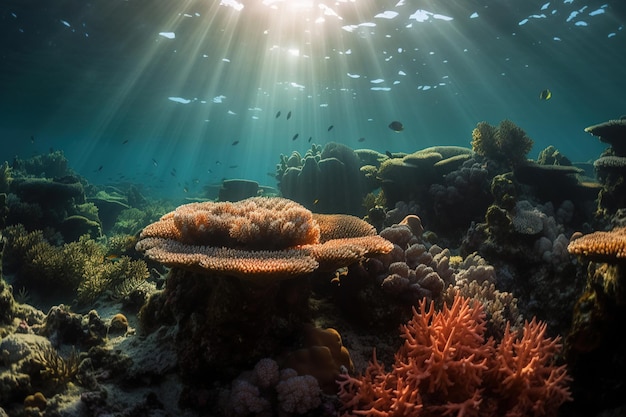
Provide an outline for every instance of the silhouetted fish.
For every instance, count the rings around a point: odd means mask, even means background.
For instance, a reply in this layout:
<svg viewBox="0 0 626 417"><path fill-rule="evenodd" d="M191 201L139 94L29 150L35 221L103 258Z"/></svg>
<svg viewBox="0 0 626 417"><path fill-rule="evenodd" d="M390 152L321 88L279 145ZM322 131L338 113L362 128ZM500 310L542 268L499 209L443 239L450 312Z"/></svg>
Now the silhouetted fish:
<svg viewBox="0 0 626 417"><path fill-rule="evenodd" d="M152 160L153 164L155 167L159 165L158 164L157 161L153 158Z"/></svg>
<svg viewBox="0 0 626 417"><path fill-rule="evenodd" d="M236 168L239 166L237 165L230 165L229 168L232 169Z"/></svg>
<svg viewBox="0 0 626 417"><path fill-rule="evenodd" d="M234 140L236 141L232 142L232 146L235 146L239 144L239 140Z"/></svg>
<svg viewBox="0 0 626 417"><path fill-rule="evenodd" d="M364 142L365 141L365 137L360 137L358 140L358 142Z"/></svg>
<svg viewBox="0 0 626 417"><path fill-rule="evenodd" d="M291 117L292 113L293 112L289 111L286 117L286 118L288 121Z"/></svg>
<svg viewBox="0 0 626 417"><path fill-rule="evenodd" d="M392 158L393 158L393 156L391 152L387 150L386 149L385 153L387 157Z"/></svg>
<svg viewBox="0 0 626 417"><path fill-rule="evenodd" d="M327 129L328 133L329 132L334 128L334 125L330 125Z"/></svg>
<svg viewBox="0 0 626 417"><path fill-rule="evenodd" d="M100 172L103 168L103 165L100 165L96 171L96 172Z"/></svg>
<svg viewBox="0 0 626 417"><path fill-rule="evenodd" d="M397 121L392 121L388 126L390 129L396 132L400 132L404 130L404 128L401 122Z"/></svg>
<svg viewBox="0 0 626 417"><path fill-rule="evenodd" d="M128 143L130 141L127 139L123 141L122 144L123 145Z"/></svg>
<svg viewBox="0 0 626 417"><path fill-rule="evenodd" d="M34 143L35 139L35 137L33 136L30 137L31 143Z"/></svg>
<svg viewBox="0 0 626 417"><path fill-rule="evenodd" d="M540 100L549 100L552 96L552 94L550 90L549 89L545 89L541 91L539 96Z"/></svg>
<svg viewBox="0 0 626 417"><path fill-rule="evenodd" d="M276 114L275 118L279 118L281 114L281 111L278 111Z"/></svg>
<svg viewBox="0 0 626 417"><path fill-rule="evenodd" d="M297 139L299 137L299 133L297 133L292 137L292 141Z"/></svg>
<svg viewBox="0 0 626 417"><path fill-rule="evenodd" d="M312 140L312 136L311 135L308 139L309 144Z"/></svg>

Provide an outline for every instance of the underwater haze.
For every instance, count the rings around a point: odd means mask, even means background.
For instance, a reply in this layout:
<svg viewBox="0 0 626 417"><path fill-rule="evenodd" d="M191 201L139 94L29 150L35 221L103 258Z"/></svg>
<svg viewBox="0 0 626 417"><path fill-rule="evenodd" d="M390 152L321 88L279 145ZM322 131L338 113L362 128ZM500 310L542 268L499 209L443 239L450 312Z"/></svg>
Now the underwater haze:
<svg viewBox="0 0 626 417"><path fill-rule="evenodd" d="M472 129L482 120L494 125L507 118L525 130L535 142L531 157L550 144L573 161L594 160L606 146L583 131L584 127L626 114L626 29L626 3L622 0L392 0L239 0L170 1L110 0L79 1L3 0L0 5L0 160L28 157L51 150L62 150L75 171L97 185L125 181L143 184L158 194L175 197L201 195L203 185L220 182L225 178L248 178L276 187L274 172L281 153L304 152L314 143L340 142L352 148L368 148L383 152L410 152L434 145L470 145ZM388 127L392 121L400 121L405 128L398 133Z"/></svg>

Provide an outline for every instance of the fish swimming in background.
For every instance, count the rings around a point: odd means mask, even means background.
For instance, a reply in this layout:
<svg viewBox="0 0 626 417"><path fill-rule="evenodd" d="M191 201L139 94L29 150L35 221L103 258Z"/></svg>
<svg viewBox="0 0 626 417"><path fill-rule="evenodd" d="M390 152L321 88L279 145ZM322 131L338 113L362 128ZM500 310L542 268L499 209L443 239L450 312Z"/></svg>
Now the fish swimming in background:
<svg viewBox="0 0 626 417"><path fill-rule="evenodd" d="M30 139L32 144L33 142L34 144L35 138L35 137L31 135Z"/></svg>
<svg viewBox="0 0 626 417"><path fill-rule="evenodd" d="M294 141L299 137L299 133L297 133L292 137L292 141Z"/></svg>
<svg viewBox="0 0 626 417"><path fill-rule="evenodd" d="M130 141L127 139L123 141L122 144L123 145L128 143Z"/></svg>
<svg viewBox="0 0 626 417"><path fill-rule="evenodd" d="M403 124L401 122L397 121L392 121L388 126L390 129L396 132L400 132L404 130Z"/></svg>
<svg viewBox="0 0 626 417"><path fill-rule="evenodd" d="M109 254L104 257L104 260L112 262L116 262L121 260L121 258L119 255L115 254Z"/></svg>
<svg viewBox="0 0 626 417"><path fill-rule="evenodd" d="M231 169L238 168L238 165L230 165L229 168Z"/></svg>
<svg viewBox="0 0 626 417"><path fill-rule="evenodd" d="M152 160L153 164L155 167L159 165L158 164L157 161L153 158Z"/></svg>
<svg viewBox="0 0 626 417"><path fill-rule="evenodd" d="M365 141L365 137L360 137L358 140L358 142L364 142Z"/></svg>
<svg viewBox="0 0 626 417"><path fill-rule="evenodd" d="M549 100L552 96L552 94L550 90L549 89L545 89L541 91L539 96L540 100L544 100L545 101Z"/></svg>
<svg viewBox="0 0 626 417"><path fill-rule="evenodd" d="M102 171L103 167L103 165L100 165L96 171L94 172L98 172Z"/></svg>
<svg viewBox="0 0 626 417"><path fill-rule="evenodd" d="M278 111L276 114L275 118L279 118L281 114L281 111Z"/></svg>
<svg viewBox="0 0 626 417"><path fill-rule="evenodd" d="M328 133L329 132L334 128L334 125L330 125L327 129Z"/></svg>
<svg viewBox="0 0 626 417"><path fill-rule="evenodd" d="M309 144L312 140L312 136L311 135L308 139Z"/></svg>
<svg viewBox="0 0 626 417"><path fill-rule="evenodd" d="M388 158L393 158L393 156L391 152L387 150L386 149L385 153Z"/></svg>
<svg viewBox="0 0 626 417"><path fill-rule="evenodd" d="M286 117L286 118L288 121L291 117L292 113L293 112L289 111Z"/></svg>
<svg viewBox="0 0 626 417"><path fill-rule="evenodd" d="M234 140L236 141L232 142L232 146L235 146L239 144L239 140Z"/></svg>

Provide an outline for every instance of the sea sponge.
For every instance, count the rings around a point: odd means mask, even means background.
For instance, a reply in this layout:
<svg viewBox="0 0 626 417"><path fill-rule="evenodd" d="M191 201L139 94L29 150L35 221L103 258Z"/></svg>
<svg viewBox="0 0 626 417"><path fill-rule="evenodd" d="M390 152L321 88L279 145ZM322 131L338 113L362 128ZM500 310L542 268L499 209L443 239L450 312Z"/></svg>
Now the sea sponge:
<svg viewBox="0 0 626 417"><path fill-rule="evenodd" d="M354 368L349 352L345 346L343 346L340 334L333 328L322 329L309 325L304 326L304 337L303 348L297 350L289 354L286 359L286 363L288 367L296 370L299 375L311 375L316 378L322 390L328 394L332 394L336 392L336 386L335 382L342 370L347 370L352 371Z"/></svg>
<svg viewBox="0 0 626 417"><path fill-rule="evenodd" d="M43 393L39 392L26 396L24 400L24 408L37 408L41 411L44 411L47 406L47 400Z"/></svg>

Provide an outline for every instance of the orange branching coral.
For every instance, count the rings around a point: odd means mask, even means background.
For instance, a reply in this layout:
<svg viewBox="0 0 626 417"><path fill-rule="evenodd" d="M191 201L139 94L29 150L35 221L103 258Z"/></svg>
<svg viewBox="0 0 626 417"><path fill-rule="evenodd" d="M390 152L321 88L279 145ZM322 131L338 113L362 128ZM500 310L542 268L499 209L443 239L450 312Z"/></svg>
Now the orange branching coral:
<svg viewBox="0 0 626 417"><path fill-rule="evenodd" d="M279 198L254 197L237 202L208 202L183 205L143 230L136 248L152 259L165 265L203 272L211 272L251 279L263 277L275 279L286 278L309 273L321 267L331 270L357 262L369 253L387 253L394 247L391 243L375 234L375 230L367 223L353 216L338 215L326 216L314 215L304 207L290 200Z"/></svg>
<svg viewBox="0 0 626 417"><path fill-rule="evenodd" d="M520 339L516 333L510 331L508 324L494 357L495 371L494 379L499 385L495 387L494 391L499 397L499 401L507 411L507 416L524 416L531 415L538 416L551 415L555 413L561 403L572 399L567 386L570 380L564 365L556 367L551 365L553 358L562 348L559 338L551 339L545 336L547 324L536 321L534 317L531 322L526 322Z"/></svg>
<svg viewBox="0 0 626 417"><path fill-rule="evenodd" d="M553 416L562 402L572 400L567 386L570 380L564 366L554 366L553 361L561 346L558 339L551 339L545 336L546 325L535 321L527 322L521 337L507 329L502 340L497 346L493 339L485 340L486 320L482 305L477 300L456 296L451 306L437 313L432 302L428 308L425 300L421 301L418 310L414 309L412 319L400 329L404 343L395 356L395 363L388 373L375 357L362 377L353 377L343 373L339 381L339 396L345 416L361 415L382 417L403 416L431 416L484 417L498 415L511 417L524 416Z"/></svg>
<svg viewBox="0 0 626 417"><path fill-rule="evenodd" d="M581 256L593 261L610 263L619 260L626 260L626 227L620 227L607 232L599 231L583 236L571 241L568 246L568 251L572 254Z"/></svg>

